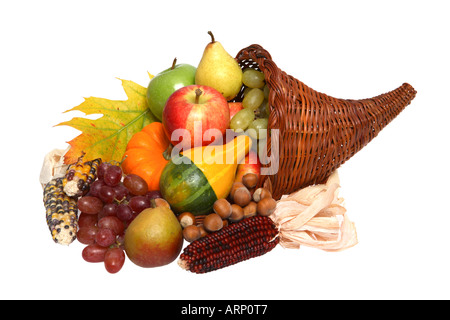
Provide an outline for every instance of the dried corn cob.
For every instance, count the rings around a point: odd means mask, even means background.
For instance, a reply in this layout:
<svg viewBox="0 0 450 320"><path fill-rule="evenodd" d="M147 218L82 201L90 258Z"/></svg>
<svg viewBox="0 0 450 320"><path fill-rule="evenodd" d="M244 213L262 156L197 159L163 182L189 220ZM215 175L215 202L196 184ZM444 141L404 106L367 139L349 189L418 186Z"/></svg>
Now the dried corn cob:
<svg viewBox="0 0 450 320"><path fill-rule="evenodd" d="M67 169L65 177L63 181L63 189L65 193L69 196L81 196L86 191L87 191L91 183L96 180L98 168L101 163L101 159L97 159L89 161L83 162L83 159L85 154L84 151L78 159L76 163L70 165Z"/></svg>
<svg viewBox="0 0 450 320"><path fill-rule="evenodd" d="M57 178L52 180L45 186L43 199L46 210L46 215L47 223L53 239L57 243L65 245L68 245L73 242L76 238L78 224L78 220L77 216L78 212L76 198L67 196L63 190L63 178Z"/></svg>
<svg viewBox="0 0 450 320"><path fill-rule="evenodd" d="M213 233L194 241L185 248L177 263L184 269L196 273L205 273L229 266L248 259L262 255L272 250L279 243L278 233L278 229L269 217L258 216L254 216L229 225L217 232Z"/></svg>

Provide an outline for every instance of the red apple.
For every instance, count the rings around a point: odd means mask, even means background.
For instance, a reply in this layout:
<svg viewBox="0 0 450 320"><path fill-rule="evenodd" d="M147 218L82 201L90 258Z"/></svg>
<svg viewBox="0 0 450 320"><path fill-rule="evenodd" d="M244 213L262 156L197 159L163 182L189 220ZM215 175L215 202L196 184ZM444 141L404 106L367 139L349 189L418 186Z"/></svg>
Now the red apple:
<svg viewBox="0 0 450 320"><path fill-rule="evenodd" d="M171 95L167 101L163 112L162 121L167 135L174 146L184 150L196 146L207 145L213 142L218 138L222 139L229 125L230 120L228 103L221 93L215 89L207 86L197 85L191 85L180 88Z"/></svg>
<svg viewBox="0 0 450 320"><path fill-rule="evenodd" d="M230 112L230 120L232 119L235 114L239 111L243 109L243 107L242 102L229 102L228 104Z"/></svg>
<svg viewBox="0 0 450 320"><path fill-rule="evenodd" d="M235 178L235 182L242 182L242 178L245 174L250 173L255 173L258 177L259 180L260 176L261 164L258 157L258 156L256 152L252 150L250 150L250 151L246 156L243 163L239 164L237 170L236 176Z"/></svg>

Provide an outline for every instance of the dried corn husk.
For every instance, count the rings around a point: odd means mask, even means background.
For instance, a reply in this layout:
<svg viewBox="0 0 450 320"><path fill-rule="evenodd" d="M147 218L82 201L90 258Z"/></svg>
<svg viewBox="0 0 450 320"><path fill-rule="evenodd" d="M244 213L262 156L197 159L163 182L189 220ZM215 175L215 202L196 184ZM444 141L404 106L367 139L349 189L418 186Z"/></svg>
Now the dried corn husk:
<svg viewBox="0 0 450 320"><path fill-rule="evenodd" d="M44 158L43 164L41 169L40 176L39 180L41 184L43 189L45 188L46 184L54 178L58 178L64 176L68 166L64 164L64 157L67 152L70 148L70 145L66 150L59 149L55 149L48 153Z"/></svg>
<svg viewBox="0 0 450 320"><path fill-rule="evenodd" d="M313 185L302 189L289 195L284 195L277 203L276 211L270 216L279 229L280 244L286 248L299 248L301 244L327 251L341 251L357 244L357 237L355 225L349 220L343 205L344 199L337 196L340 187L337 170L329 178L325 184Z"/></svg>

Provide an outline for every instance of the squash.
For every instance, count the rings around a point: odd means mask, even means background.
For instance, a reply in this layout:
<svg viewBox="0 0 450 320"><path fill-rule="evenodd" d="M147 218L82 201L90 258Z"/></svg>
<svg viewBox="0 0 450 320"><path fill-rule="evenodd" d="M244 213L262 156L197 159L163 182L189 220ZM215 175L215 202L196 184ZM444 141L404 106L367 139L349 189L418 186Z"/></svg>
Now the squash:
<svg viewBox="0 0 450 320"><path fill-rule="evenodd" d="M223 145L197 147L184 151L180 156L176 156L170 160L162 172L160 182L160 189L164 199L168 202L175 213L190 212L195 215L199 215L211 213L214 202L219 199L227 197L233 184L238 164L242 161L249 150L251 146L251 139L245 135L241 135Z"/></svg>
<svg viewBox="0 0 450 320"><path fill-rule="evenodd" d="M166 136L162 123L158 122L154 122L144 127L141 131L135 133L128 143L122 161L122 168L125 174L135 174L143 178L147 183L150 190L159 190L159 182L161 173L168 162L171 155L172 146Z"/></svg>

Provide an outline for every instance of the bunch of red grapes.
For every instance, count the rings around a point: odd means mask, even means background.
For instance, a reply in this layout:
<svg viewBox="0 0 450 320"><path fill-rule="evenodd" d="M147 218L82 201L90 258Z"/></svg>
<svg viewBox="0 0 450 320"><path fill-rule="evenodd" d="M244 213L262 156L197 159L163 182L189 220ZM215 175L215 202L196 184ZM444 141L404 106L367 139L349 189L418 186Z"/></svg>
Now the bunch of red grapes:
<svg viewBox="0 0 450 320"><path fill-rule="evenodd" d="M124 240L124 235L127 227L136 216L145 209L152 207L152 199L162 197L159 191L149 191L145 180L134 174L124 176L120 165L104 162L99 166L96 180L91 184L89 192L78 200L78 208L81 212L78 222L79 228L77 234L77 238L79 242L87 245L82 252L83 259L88 262L103 262L107 271L111 273L117 273L125 263Z"/></svg>

